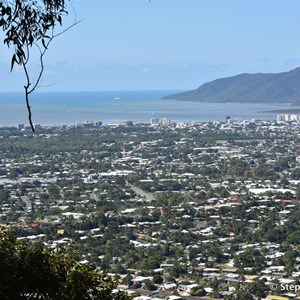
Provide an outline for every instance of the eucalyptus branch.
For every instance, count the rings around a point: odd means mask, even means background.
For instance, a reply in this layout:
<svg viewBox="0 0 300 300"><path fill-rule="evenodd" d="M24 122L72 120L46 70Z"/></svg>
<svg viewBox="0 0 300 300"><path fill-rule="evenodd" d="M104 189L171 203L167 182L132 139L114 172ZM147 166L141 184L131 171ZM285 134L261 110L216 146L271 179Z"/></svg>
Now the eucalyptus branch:
<svg viewBox="0 0 300 300"><path fill-rule="evenodd" d="M57 84L59 82L57 81L52 83L44 85L39 85L38 88L44 88L53 86Z"/></svg>
<svg viewBox="0 0 300 300"><path fill-rule="evenodd" d="M35 44L38 49L39 49L40 53L40 58L39 56L41 68L37 79L34 85L29 92L29 94L36 90L38 87L39 89L39 84L41 80L44 70L44 63L43 59L46 52L47 51L50 44L53 40L54 39L59 36L71 29L73 27L80 23L83 20L79 20L72 24L64 30L58 33L59 34L54 34L53 30L52 29L52 33L47 42L45 45L43 51L41 48L38 44Z"/></svg>
<svg viewBox="0 0 300 300"><path fill-rule="evenodd" d="M31 89L29 90L29 94L30 94L37 89L40 81L42 77L44 70L44 63L43 59L47 49L48 49L48 47L53 38L52 39L51 37L46 46L48 46L42 50L41 49L39 45L36 45L40 52L40 58L39 56L40 64L40 71L37 79L35 83Z"/></svg>
<svg viewBox="0 0 300 300"><path fill-rule="evenodd" d="M27 52L24 63L22 63L26 65L29 61L30 51L29 50L29 46L30 45L26 44L26 52Z"/></svg>
<svg viewBox="0 0 300 300"><path fill-rule="evenodd" d="M81 20L75 22L68 27L64 30L60 32L55 35L53 35L53 38L55 38L63 34L69 30L73 27L77 25L83 21L85 19L81 19Z"/></svg>
<svg viewBox="0 0 300 300"><path fill-rule="evenodd" d="M11 72L16 64L22 66L25 74L26 82L24 86L25 92L26 103L29 121L32 131L35 131L31 117L31 107L29 101L29 95L39 87L44 71L44 57L53 39L61 35L82 21L76 21L76 12L74 23L57 34L54 34L54 30L58 25L62 26L62 19L69 13L66 9L68 0L13 0L9 1L0 1L0 29L4 34L4 43L7 47L14 46L14 52L11 59ZM28 67L30 60L30 51L33 46L37 47L39 51L40 70L35 81L31 81L30 74ZM74 10L71 2L71 8Z"/></svg>
<svg viewBox="0 0 300 300"><path fill-rule="evenodd" d="M25 94L26 104L28 112L28 117L31 128L33 132L35 132L35 128L33 124L32 119L31 107L29 101L29 93L30 95L29 89L31 84L29 75L26 64L23 64L23 68L26 76L27 83L24 87L25 91Z"/></svg>

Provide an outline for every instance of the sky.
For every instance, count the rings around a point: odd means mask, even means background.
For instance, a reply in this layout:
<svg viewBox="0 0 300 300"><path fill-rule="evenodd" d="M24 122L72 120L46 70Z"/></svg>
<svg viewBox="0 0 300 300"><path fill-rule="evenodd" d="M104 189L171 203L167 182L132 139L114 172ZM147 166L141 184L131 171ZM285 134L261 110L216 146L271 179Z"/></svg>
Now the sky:
<svg viewBox="0 0 300 300"><path fill-rule="evenodd" d="M187 90L196 88L205 82L242 73L271 73L284 72L300 66L300 1L266 1L238 0L234 1L220 0L199 1L183 0L106 0L73 0L68 18L64 21L66 27L76 19L81 22L54 40L49 48L45 58L45 70L40 91L154 90ZM10 51L0 43L0 91L22 91L25 80L22 70L17 68L10 74ZM30 72L35 77L40 62L33 57Z"/></svg>

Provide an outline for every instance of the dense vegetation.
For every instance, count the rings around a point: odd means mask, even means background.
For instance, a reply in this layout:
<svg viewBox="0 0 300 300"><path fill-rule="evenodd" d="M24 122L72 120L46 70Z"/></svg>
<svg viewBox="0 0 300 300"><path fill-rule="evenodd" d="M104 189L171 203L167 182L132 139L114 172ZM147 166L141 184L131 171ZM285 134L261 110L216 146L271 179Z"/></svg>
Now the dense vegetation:
<svg viewBox="0 0 300 300"><path fill-rule="evenodd" d="M47 299L51 300L64 299L68 300L75 299L81 300L88 299L111 300L123 300L130 299L123 293L114 291L116 284L113 280L103 273L88 265L79 264L75 259L70 256L72 252L70 250L68 256L63 249L54 252L46 249L40 244L30 244L19 241L4 231L0 231L0 298L4 300L37 299Z"/></svg>
<svg viewBox="0 0 300 300"><path fill-rule="evenodd" d="M242 74L231 77L219 79L206 83L195 90L173 95L167 96L164 99L174 99L192 101L226 102L243 102L276 103L300 103L300 68L296 68L296 69L286 72L274 74L264 74L260 73L256 74Z"/></svg>

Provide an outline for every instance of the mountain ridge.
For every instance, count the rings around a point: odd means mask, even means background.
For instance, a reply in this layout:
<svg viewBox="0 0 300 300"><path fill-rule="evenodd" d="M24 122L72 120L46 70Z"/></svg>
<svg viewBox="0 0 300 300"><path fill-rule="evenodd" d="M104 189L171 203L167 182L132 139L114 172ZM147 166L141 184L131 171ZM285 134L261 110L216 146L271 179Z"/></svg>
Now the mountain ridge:
<svg viewBox="0 0 300 300"><path fill-rule="evenodd" d="M300 67L299 67L290 71L278 73L256 73L254 74L244 73L229 77L216 79L212 81L208 82L193 90L185 92L169 95L162 98L165 99L173 99L185 101L227 102L262 103L287 103L300 104Z"/></svg>

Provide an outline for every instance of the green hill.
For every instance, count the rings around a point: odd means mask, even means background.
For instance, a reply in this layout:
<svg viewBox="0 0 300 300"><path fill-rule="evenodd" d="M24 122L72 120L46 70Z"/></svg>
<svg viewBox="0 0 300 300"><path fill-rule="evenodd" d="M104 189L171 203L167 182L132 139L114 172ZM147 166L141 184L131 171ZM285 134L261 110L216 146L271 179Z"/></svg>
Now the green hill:
<svg viewBox="0 0 300 300"><path fill-rule="evenodd" d="M191 101L225 102L251 102L274 103L295 103L300 104L300 67L288 72L263 74L264 73L250 74L242 74L231 77L219 79L206 83L194 90L164 97L164 99L173 99Z"/></svg>

